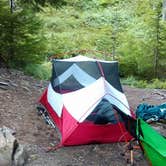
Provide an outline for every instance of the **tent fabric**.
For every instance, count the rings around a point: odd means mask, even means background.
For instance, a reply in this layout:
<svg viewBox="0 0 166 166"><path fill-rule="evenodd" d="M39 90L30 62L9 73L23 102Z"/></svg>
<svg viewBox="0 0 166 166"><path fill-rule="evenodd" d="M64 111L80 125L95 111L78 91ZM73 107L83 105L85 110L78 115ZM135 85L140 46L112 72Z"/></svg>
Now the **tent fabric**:
<svg viewBox="0 0 166 166"><path fill-rule="evenodd" d="M117 106L117 107L128 115L131 115L128 103L126 98L124 94L118 91L106 82L101 78L94 83L87 87L70 93L64 94L60 94L54 91L50 83L48 90L47 96L49 104L51 105L56 112L59 117L61 116L63 104L70 110L70 112L75 118L76 119L81 122L82 121L87 117L87 115L93 111L94 107L96 107L99 102L101 101L102 97L106 98L111 103ZM76 111L80 109L82 109L82 111ZM86 99L88 95L88 100L86 100ZM97 90L97 89L101 89L102 90ZM77 101L77 102L74 101L78 100Z"/></svg>
<svg viewBox="0 0 166 166"><path fill-rule="evenodd" d="M65 91L67 90L70 91L76 90L80 89L72 85L76 83L69 80L72 77L84 86L88 86L89 85L94 81L98 80L102 75L98 64L100 64L103 70L104 75L106 80L107 81L116 89L123 93L121 85L119 80L118 73L118 62L116 61L112 62L94 61L81 61L81 58L79 61L73 62L69 60L53 60L53 66L51 83L54 90L57 91Z"/></svg>
<svg viewBox="0 0 166 166"><path fill-rule="evenodd" d="M120 121L122 121L121 116L118 115L117 112L116 113L112 105L108 100L104 99L101 100L101 101L93 111L86 119L87 120L92 121L96 124L105 124L110 123L114 124L118 123L116 118L115 115L116 114L117 114L119 122Z"/></svg>
<svg viewBox="0 0 166 166"><path fill-rule="evenodd" d="M103 61L85 57L83 56L78 56L71 58L62 60L56 59L52 61L53 68L52 69L52 77L50 83L48 87L41 97L39 101L47 110L51 118L58 128L60 132L61 136L61 143L64 145L72 145L85 144L93 142L107 143L110 142L116 142L120 139L125 132L125 138L121 139L121 141L128 140L132 138L128 131L126 130L125 125L128 117L133 117L133 114L130 109L127 99L123 92L120 82L118 74L118 61L109 62L111 61Z"/></svg>
<svg viewBox="0 0 166 166"><path fill-rule="evenodd" d="M74 63L71 67L62 74L55 79L54 82L54 86L56 87L58 85L63 83L66 79L71 77L71 75L83 86L85 87L86 86L96 81L96 79L95 79L81 69L76 65ZM81 78L80 76L81 74Z"/></svg>
<svg viewBox="0 0 166 166"><path fill-rule="evenodd" d="M152 166L164 166L166 162L166 139L156 131L149 125L141 119L138 119L137 122L137 133L139 140L140 140L144 150L145 154L149 160ZM141 134L140 132L141 130Z"/></svg>
<svg viewBox="0 0 166 166"><path fill-rule="evenodd" d="M98 62L113 63L117 61L107 61L103 60L95 59L80 55L77 55L77 56L65 59L56 59L56 61L61 61L76 62L81 62L86 61L84 62L90 61L94 62L98 61Z"/></svg>

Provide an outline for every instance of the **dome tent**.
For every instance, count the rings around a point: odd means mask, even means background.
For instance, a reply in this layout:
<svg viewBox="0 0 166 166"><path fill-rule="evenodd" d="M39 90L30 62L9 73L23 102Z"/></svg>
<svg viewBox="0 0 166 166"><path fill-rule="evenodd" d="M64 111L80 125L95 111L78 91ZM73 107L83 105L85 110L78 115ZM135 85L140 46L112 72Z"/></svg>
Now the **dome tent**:
<svg viewBox="0 0 166 166"><path fill-rule="evenodd" d="M65 146L74 145L88 144L93 143L105 143L122 141L129 140L133 137L130 134L126 129L125 123L126 125L129 119L134 117L134 113L130 110L128 102L123 92L120 82L118 74L118 61L105 61L94 59L79 55L75 57L67 59L54 59L52 62L52 77L49 85L41 97L39 102L42 106L49 117L53 123L59 130L61 137L61 145ZM41 107L38 108L42 111Z"/></svg>

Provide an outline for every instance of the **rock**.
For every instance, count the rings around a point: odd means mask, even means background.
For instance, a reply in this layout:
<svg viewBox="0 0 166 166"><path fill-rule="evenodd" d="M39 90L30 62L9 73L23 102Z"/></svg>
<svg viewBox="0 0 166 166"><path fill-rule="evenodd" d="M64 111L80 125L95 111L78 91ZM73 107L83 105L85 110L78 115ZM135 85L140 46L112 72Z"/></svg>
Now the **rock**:
<svg viewBox="0 0 166 166"><path fill-rule="evenodd" d="M5 126L3 126L3 132L5 129L6 132L12 134L12 135L16 134L16 131Z"/></svg>
<svg viewBox="0 0 166 166"><path fill-rule="evenodd" d="M15 140L14 136L10 133L10 130L6 127L2 127L4 128L0 128L0 165L6 166L5 165L9 166L12 164L11 155L12 157L13 147L13 143Z"/></svg>
<svg viewBox="0 0 166 166"><path fill-rule="evenodd" d="M0 149L5 147L6 145L6 140L3 133L1 131L0 134Z"/></svg>
<svg viewBox="0 0 166 166"><path fill-rule="evenodd" d="M23 166L27 160L28 156L27 152L24 146L19 144L15 137L12 134L16 132L6 127L2 127L1 129L0 127L0 166Z"/></svg>
<svg viewBox="0 0 166 166"><path fill-rule="evenodd" d="M35 160L39 157L35 154L31 154L30 156L30 160Z"/></svg>
<svg viewBox="0 0 166 166"><path fill-rule="evenodd" d="M6 158L6 157L0 154L0 165L3 166L10 166L11 164L11 162L7 159Z"/></svg>
<svg viewBox="0 0 166 166"><path fill-rule="evenodd" d="M23 166L27 160L28 158L28 154L25 148L25 146L21 145L19 145L19 146L16 150L14 157L14 162L13 160L14 166Z"/></svg>
<svg viewBox="0 0 166 166"><path fill-rule="evenodd" d="M6 146L10 148L12 153L13 150L13 144L16 139L13 135L13 130L10 129L4 126L3 127L1 130L3 132L6 143Z"/></svg>
<svg viewBox="0 0 166 166"><path fill-rule="evenodd" d="M23 86L27 87L30 87L30 83L29 82L25 80L21 80L21 82L20 80L21 86L25 87Z"/></svg>

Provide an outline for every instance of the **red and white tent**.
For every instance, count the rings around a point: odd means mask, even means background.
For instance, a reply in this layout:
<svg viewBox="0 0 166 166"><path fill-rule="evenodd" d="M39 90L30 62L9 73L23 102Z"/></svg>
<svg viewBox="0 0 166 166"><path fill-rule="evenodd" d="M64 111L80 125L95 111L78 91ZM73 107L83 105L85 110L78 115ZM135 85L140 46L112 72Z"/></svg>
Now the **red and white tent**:
<svg viewBox="0 0 166 166"><path fill-rule="evenodd" d="M88 58L84 56L78 56L76 57L62 60L56 59L52 61L53 66L52 71L52 76L50 84L41 97L39 101L40 103L46 110L53 122L59 130L61 135L61 145L76 145L94 143L105 143L122 141L131 139L131 136L126 129L125 125L128 121L129 118L133 118L133 114L130 109L128 102L124 94L119 80L118 71L118 61L104 61Z"/></svg>

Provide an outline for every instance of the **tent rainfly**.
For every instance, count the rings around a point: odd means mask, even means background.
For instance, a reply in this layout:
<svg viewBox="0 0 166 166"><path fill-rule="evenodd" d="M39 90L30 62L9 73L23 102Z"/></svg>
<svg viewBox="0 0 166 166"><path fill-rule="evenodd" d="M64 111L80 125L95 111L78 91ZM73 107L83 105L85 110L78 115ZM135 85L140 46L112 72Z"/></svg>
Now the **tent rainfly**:
<svg viewBox="0 0 166 166"><path fill-rule="evenodd" d="M128 102L123 92L120 82L118 74L118 61L106 61L98 60L79 55L75 57L67 59L54 59L52 62L52 77L49 85L39 100L39 102L45 110L49 116L54 125L58 128L61 136L61 145L65 146L74 145L88 144L93 143L106 143L123 141L130 140L132 137L126 129L126 125L131 117L131 120L134 116L133 112L130 110Z"/></svg>

